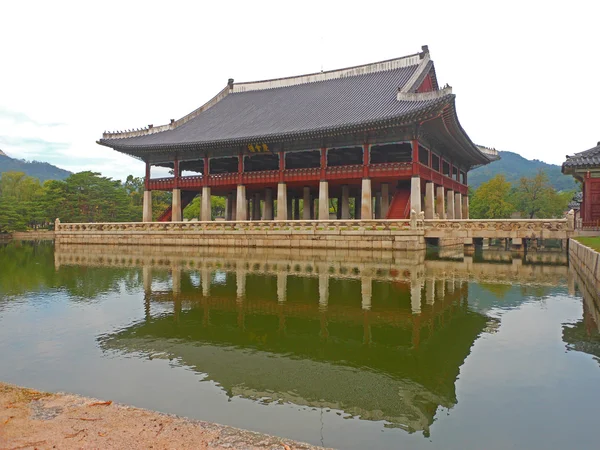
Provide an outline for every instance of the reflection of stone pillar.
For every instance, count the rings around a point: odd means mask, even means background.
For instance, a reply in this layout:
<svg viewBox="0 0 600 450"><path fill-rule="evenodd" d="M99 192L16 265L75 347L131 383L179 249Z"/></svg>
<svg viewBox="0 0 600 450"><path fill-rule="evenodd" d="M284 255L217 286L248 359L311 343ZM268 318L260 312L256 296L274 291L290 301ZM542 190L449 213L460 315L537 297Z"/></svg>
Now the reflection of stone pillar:
<svg viewBox="0 0 600 450"><path fill-rule="evenodd" d="M238 185L237 188L236 212L236 221L245 221L248 217L247 213L246 190L246 185Z"/></svg>
<svg viewBox="0 0 600 450"><path fill-rule="evenodd" d="M454 292L454 280L452 279L447 279L447 288L448 294L453 294Z"/></svg>
<svg viewBox="0 0 600 450"><path fill-rule="evenodd" d="M143 285L144 291L146 294L150 294L152 289L151 290L152 282L152 270L151 266L143 266L142 272L143 280Z"/></svg>
<svg viewBox="0 0 600 450"><path fill-rule="evenodd" d="M311 220L311 210L310 206L311 200L310 187L306 186L303 189L303 217L301 217L305 220Z"/></svg>
<svg viewBox="0 0 600 450"><path fill-rule="evenodd" d="M470 196L466 195L462 198L462 218L465 219L470 219L469 202L469 197Z"/></svg>
<svg viewBox="0 0 600 450"><path fill-rule="evenodd" d="M181 196L181 190L176 188L177 189L173 189L172 198L172 222L178 222L182 220Z"/></svg>
<svg viewBox="0 0 600 450"><path fill-rule="evenodd" d="M209 269L205 267L203 267L201 273L201 281L202 293L204 297L208 297L210 294L211 273Z"/></svg>
<svg viewBox="0 0 600 450"><path fill-rule="evenodd" d="M319 213L318 220L329 220L329 200L328 181L320 181L319 186Z"/></svg>
<svg viewBox="0 0 600 450"><path fill-rule="evenodd" d="M437 299L443 301L445 294L445 282L442 278L442 280L436 280L435 283L435 291Z"/></svg>
<svg viewBox="0 0 600 450"><path fill-rule="evenodd" d="M435 280L431 278L425 280L426 302L429 305L433 305L435 302Z"/></svg>
<svg viewBox="0 0 600 450"><path fill-rule="evenodd" d="M389 184L387 183L382 183L381 186L381 218L383 219L387 218L387 216L389 209Z"/></svg>
<svg viewBox="0 0 600 450"><path fill-rule="evenodd" d="M347 185L343 185L342 187L341 206L341 219L349 219L350 217L349 200L349 186Z"/></svg>
<svg viewBox="0 0 600 450"><path fill-rule="evenodd" d="M435 187L433 182L426 182L425 203L425 210L424 208L425 215L425 219L433 219L434 217L435 198L434 189Z"/></svg>
<svg viewBox="0 0 600 450"><path fill-rule="evenodd" d="M286 301L287 297L287 273L281 272L280 271L277 275L277 295L278 301L279 303L283 303Z"/></svg>
<svg viewBox="0 0 600 450"><path fill-rule="evenodd" d="M273 220L274 217L273 212L274 207L273 196L273 192L272 188L266 188L265 190L264 213L264 220Z"/></svg>
<svg viewBox="0 0 600 450"><path fill-rule="evenodd" d="M439 219L445 219L446 217L445 202L445 191L443 186L439 186L437 187L436 198L436 212L438 216Z"/></svg>
<svg viewBox="0 0 600 450"><path fill-rule="evenodd" d="M255 193L253 199L253 220L261 220L260 195L259 193Z"/></svg>
<svg viewBox="0 0 600 450"><path fill-rule="evenodd" d="M455 214L454 199L455 199L454 195L454 191L450 190L446 191L447 197L447 219L454 219L455 217L454 212Z"/></svg>
<svg viewBox="0 0 600 450"><path fill-rule="evenodd" d="M143 222L152 222L152 191L146 190L144 191L143 202Z"/></svg>
<svg viewBox="0 0 600 450"><path fill-rule="evenodd" d="M455 219L462 219L462 194L459 192L455 192L455 213L454 215Z"/></svg>
<svg viewBox="0 0 600 450"><path fill-rule="evenodd" d="M319 276L319 309L323 310L327 308L329 295L329 277L327 273L320 273Z"/></svg>
<svg viewBox="0 0 600 450"><path fill-rule="evenodd" d="M201 209L201 221L211 221L211 188L205 185L202 190L202 195L201 200L202 204Z"/></svg>
<svg viewBox="0 0 600 450"><path fill-rule="evenodd" d="M361 209L360 218L363 220L368 220L372 219L373 215L372 208L372 200L371 179L362 179L361 200Z"/></svg>
<svg viewBox="0 0 600 450"><path fill-rule="evenodd" d="M277 207L277 220L282 221L286 221L288 217L287 206L287 185L284 183L278 183Z"/></svg>
<svg viewBox="0 0 600 450"><path fill-rule="evenodd" d="M246 270L241 268L238 268L236 272L236 294L239 301L245 297L246 287Z"/></svg>
<svg viewBox="0 0 600 450"><path fill-rule="evenodd" d="M178 296L181 292L181 268L179 265L175 265L171 267L172 289L172 291L174 296Z"/></svg>
<svg viewBox="0 0 600 450"><path fill-rule="evenodd" d="M411 273L411 310L413 314L421 314L421 281L416 273Z"/></svg>
<svg viewBox="0 0 600 450"><path fill-rule="evenodd" d="M361 277L361 290L362 300L361 304L363 310L371 310L372 292L372 279L369 277Z"/></svg>
<svg viewBox="0 0 600 450"><path fill-rule="evenodd" d="M417 214L422 211L421 200L421 181L419 176L413 176L411 179L411 210L414 210Z"/></svg>

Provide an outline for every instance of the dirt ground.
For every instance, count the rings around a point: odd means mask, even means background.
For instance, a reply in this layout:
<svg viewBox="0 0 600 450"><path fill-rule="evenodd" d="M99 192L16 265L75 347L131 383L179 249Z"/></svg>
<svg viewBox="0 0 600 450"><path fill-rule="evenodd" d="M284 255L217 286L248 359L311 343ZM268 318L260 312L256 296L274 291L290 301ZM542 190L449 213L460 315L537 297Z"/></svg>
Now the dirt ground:
<svg viewBox="0 0 600 450"><path fill-rule="evenodd" d="M99 400L66 394L50 394L0 383L0 450L33 449L195 449L224 449L315 450L319 447L225 426L173 416Z"/></svg>

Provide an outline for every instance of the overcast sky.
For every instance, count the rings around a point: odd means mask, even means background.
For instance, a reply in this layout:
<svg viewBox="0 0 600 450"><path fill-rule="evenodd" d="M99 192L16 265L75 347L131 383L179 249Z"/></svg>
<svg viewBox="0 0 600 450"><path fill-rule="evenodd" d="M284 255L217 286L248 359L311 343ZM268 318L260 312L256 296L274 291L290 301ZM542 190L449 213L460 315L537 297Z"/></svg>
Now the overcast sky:
<svg viewBox="0 0 600 450"><path fill-rule="evenodd" d="M431 1L303 1L299 2L223 1L86 1L68 2L56 1L5 1L0 4L0 148L12 157L46 161L71 171L94 170L121 180L129 173L143 177L143 163L96 144L103 131L164 124L195 109L224 88L229 77L241 82L329 70L403 56L420 51L421 45L428 44L441 86L448 82L455 90L459 121L474 142L560 165L566 155L592 148L600 139L600 48L599 1Z"/></svg>

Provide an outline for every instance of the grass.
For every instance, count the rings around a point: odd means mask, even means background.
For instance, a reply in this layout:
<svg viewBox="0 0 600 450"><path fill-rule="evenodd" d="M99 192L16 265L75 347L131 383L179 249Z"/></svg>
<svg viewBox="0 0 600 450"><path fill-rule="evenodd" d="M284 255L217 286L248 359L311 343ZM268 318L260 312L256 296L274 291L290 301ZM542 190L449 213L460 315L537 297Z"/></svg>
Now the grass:
<svg viewBox="0 0 600 450"><path fill-rule="evenodd" d="M575 239L584 245L585 245L594 249L595 250L600 252L600 237L579 237L575 238Z"/></svg>

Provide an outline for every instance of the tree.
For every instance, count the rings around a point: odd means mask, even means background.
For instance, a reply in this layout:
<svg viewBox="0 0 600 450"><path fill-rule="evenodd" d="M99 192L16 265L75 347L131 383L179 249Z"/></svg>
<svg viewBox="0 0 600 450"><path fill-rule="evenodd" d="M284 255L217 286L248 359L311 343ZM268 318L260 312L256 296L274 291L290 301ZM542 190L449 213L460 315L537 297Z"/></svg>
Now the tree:
<svg viewBox="0 0 600 450"><path fill-rule="evenodd" d="M495 219L510 218L511 214L515 211L515 207L511 200L511 184L507 181L503 175L496 175L496 176L476 189L470 201L470 214L473 219Z"/></svg>
<svg viewBox="0 0 600 450"><path fill-rule="evenodd" d="M533 177L522 177L514 192L514 202L518 210L523 215L531 219L536 218L550 218L559 216L563 214L567 208L568 202L564 196L558 194L551 185L547 175L543 170L539 170L537 174Z"/></svg>

